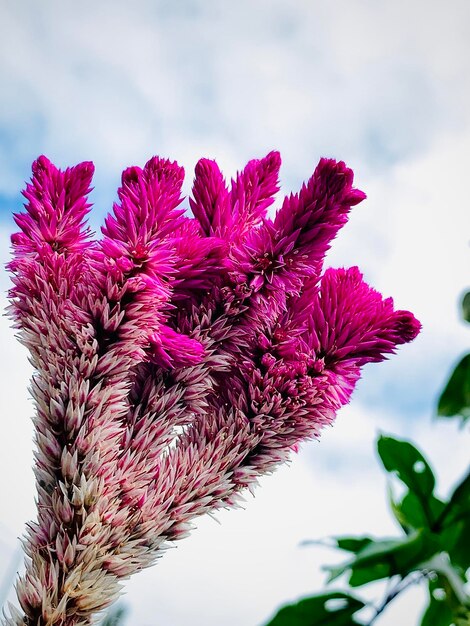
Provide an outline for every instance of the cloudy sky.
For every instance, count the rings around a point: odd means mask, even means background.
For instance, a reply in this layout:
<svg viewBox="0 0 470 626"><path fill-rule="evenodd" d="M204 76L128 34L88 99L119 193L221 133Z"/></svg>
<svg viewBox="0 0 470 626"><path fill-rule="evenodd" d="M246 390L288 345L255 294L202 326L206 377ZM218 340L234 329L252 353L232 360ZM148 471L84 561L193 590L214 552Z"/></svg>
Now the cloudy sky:
<svg viewBox="0 0 470 626"><path fill-rule="evenodd" d="M374 441L378 430L414 438L436 464L443 494L463 472L468 461L469 435L454 424L432 421L436 397L453 363L470 345L470 332L459 319L458 300L469 283L470 218L467 181L470 164L470 5L465 1L295 0L151 0L83 2L0 0L0 261L8 261L12 211L21 207L20 189L30 174L30 161L43 152L61 167L92 159L96 166L93 225L96 229L113 200L122 168L158 154L177 159L186 169L188 191L194 166L200 155L217 159L229 177L249 159L279 148L283 156L282 191L296 190L322 155L345 160L356 172L357 185L368 193L368 200L357 207L329 256L330 265L359 265L373 286L394 297L398 307L411 309L423 323L422 335L387 363L367 369L351 403L319 443L307 444L293 462L262 482L255 498L247 498L245 509L218 514L219 525L210 518L200 520L194 534L164 556L159 564L129 582L125 601L130 608L129 624L139 626L258 626L283 602L320 589L324 580L320 565L335 561L336 555L322 548L298 548L301 540L343 533L393 534L397 531L387 512L385 484L374 455ZM6 317L0 319L2 358L0 362L0 580L14 564L16 545L26 520L34 516L30 414L33 408L26 389L31 372L25 351L17 344ZM423 597L416 591L405 596L376 624L413 626ZM2 309L6 305L7 274L2 270L0 281Z"/></svg>

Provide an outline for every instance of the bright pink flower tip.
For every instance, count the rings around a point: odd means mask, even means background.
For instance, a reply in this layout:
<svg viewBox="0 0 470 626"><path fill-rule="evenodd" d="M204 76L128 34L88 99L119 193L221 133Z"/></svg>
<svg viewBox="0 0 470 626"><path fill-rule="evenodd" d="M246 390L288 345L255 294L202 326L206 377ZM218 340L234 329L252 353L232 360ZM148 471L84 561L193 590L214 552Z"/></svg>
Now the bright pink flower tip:
<svg viewBox="0 0 470 626"><path fill-rule="evenodd" d="M279 151L273 150L263 159L263 161L267 170L272 171L278 172L280 168L282 160L281 156Z"/></svg>
<svg viewBox="0 0 470 626"><path fill-rule="evenodd" d="M132 166L125 169L122 173L121 179L123 185L127 185L138 182L142 174L142 169L137 166Z"/></svg>
<svg viewBox="0 0 470 626"><path fill-rule="evenodd" d="M406 343L415 339L422 329L422 325L411 312L400 310L395 312L395 328L398 337L403 340L398 343Z"/></svg>

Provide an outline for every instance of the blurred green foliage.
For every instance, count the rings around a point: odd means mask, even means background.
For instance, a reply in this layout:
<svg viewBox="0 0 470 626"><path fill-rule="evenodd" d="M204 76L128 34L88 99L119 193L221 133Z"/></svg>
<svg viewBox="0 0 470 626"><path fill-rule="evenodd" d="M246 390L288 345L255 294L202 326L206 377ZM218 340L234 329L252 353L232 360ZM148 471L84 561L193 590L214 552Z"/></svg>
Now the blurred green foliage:
<svg viewBox="0 0 470 626"><path fill-rule="evenodd" d="M454 369L445 388L439 397L437 410L438 416L445 417L460 417L464 424L470 417L470 352L460 360ZM464 295L462 302L462 317L466 322L470 322L470 291Z"/></svg>
<svg viewBox="0 0 470 626"><path fill-rule="evenodd" d="M346 591L336 591L313 596L281 609L266 626L343 626L372 624L394 598L411 583L426 581L429 589L428 605L422 618L421 626L449 626L453 624L470 624L470 600L465 587L470 566L470 472L465 475L445 501L434 494L436 480L433 470L423 454L410 442L387 436L380 436L377 443L378 454L389 477L389 495L392 512L402 529L402 535L396 538L382 538L346 536L333 538L334 546L350 555L342 565L323 568L328 572L328 584L344 576L352 589L383 579L389 579L392 584L381 605L374 607ZM367 623L355 615L367 606L371 608L373 615ZM397 481L401 482L404 493L397 500L393 494L393 484ZM330 600L343 600L333 607Z"/></svg>

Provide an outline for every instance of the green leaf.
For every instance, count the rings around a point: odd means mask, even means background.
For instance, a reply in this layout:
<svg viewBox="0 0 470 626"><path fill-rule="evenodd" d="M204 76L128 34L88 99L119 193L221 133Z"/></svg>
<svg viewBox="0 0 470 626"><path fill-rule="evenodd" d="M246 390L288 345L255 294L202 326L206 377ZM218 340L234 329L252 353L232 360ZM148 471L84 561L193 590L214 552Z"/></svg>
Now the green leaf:
<svg viewBox="0 0 470 626"><path fill-rule="evenodd" d="M303 599L294 604L288 605L280 609L273 619L266 624L266 626L354 626L362 624L355 620L353 614L366 606L363 601L346 593L338 592L332 592Z"/></svg>
<svg viewBox="0 0 470 626"><path fill-rule="evenodd" d="M421 530L401 539L378 541L371 544L359 552L355 560L350 566L352 573L349 583L352 586L362 585L367 582L398 575L403 576L418 568L421 563L427 560L441 548L438 542L429 532Z"/></svg>
<svg viewBox="0 0 470 626"><path fill-rule="evenodd" d="M455 626L470 626L470 606L461 606L454 611L454 622Z"/></svg>
<svg viewBox="0 0 470 626"><path fill-rule="evenodd" d="M432 525L435 520L430 501L435 484L435 479L431 468L424 457L410 442L396 439L388 436L380 436L377 445L379 455L386 470L390 472L394 472L415 496L420 504L424 516L427 521L427 526ZM415 501L408 506L408 515L416 503ZM422 523L416 520L417 511L413 518L415 523L419 523L419 527L423 527Z"/></svg>
<svg viewBox="0 0 470 626"><path fill-rule="evenodd" d="M404 529L408 533L412 530L416 530L422 528L427 528L431 530L434 526L434 522L442 516L446 506L444 502L432 495L430 496L424 509L422 500L415 493L408 491L400 502L393 505L393 511L396 517Z"/></svg>
<svg viewBox="0 0 470 626"><path fill-rule="evenodd" d="M452 624L456 626L469 626L470 622L470 608L465 598L463 604L455 594L454 590L445 576L438 574L429 581L429 604L421 622L421 626L448 626Z"/></svg>
<svg viewBox="0 0 470 626"><path fill-rule="evenodd" d="M470 506L470 468L466 475L463 479L457 486L450 497L449 504L451 507L457 505L463 507L467 510Z"/></svg>
<svg viewBox="0 0 470 626"><path fill-rule="evenodd" d="M333 537L332 540L336 543L338 548L356 554L366 546L375 540L369 537L350 537L346 536L344 537ZM333 566L323 566L322 569L328 573L327 584L331 583L338 578L344 573L350 569L350 561L342 564Z"/></svg>
<svg viewBox="0 0 470 626"><path fill-rule="evenodd" d="M463 318L465 321L470 322L470 292L467 292L464 296L462 302L462 310Z"/></svg>
<svg viewBox="0 0 470 626"><path fill-rule="evenodd" d="M328 576L326 582L328 584L332 582L338 578L344 573L350 569L350 562L346 562L341 565L337 566L322 566L322 569L328 573Z"/></svg>
<svg viewBox="0 0 470 626"><path fill-rule="evenodd" d="M402 503L396 502L394 496L393 491L390 484L388 484L387 487L389 504L393 514L403 530L406 534L410 534L414 527L407 519L401 508Z"/></svg>
<svg viewBox="0 0 470 626"><path fill-rule="evenodd" d="M350 552L356 553L358 552L373 541L373 539L369 537L335 537L333 538L336 542L339 549Z"/></svg>
<svg viewBox="0 0 470 626"><path fill-rule="evenodd" d="M346 536L344 537L333 537L332 539L337 545L339 549L357 554L362 549L373 541L373 539L369 537L352 537ZM336 566L323 566L322 569L328 573L327 584L331 583L338 578L344 573L350 569L350 561Z"/></svg>
<svg viewBox="0 0 470 626"><path fill-rule="evenodd" d="M470 567L470 472L468 472L461 482L457 485L452 494L449 501L439 517L435 528L439 531L442 549L450 555L451 563L465 571Z"/></svg>
<svg viewBox="0 0 470 626"><path fill-rule="evenodd" d="M447 553L443 552L434 555L433 557L423 564L423 569L436 572L442 577L445 578L452 593L462 606L467 606L470 599L465 588L465 583L461 576L461 572L454 567Z"/></svg>
<svg viewBox="0 0 470 626"><path fill-rule="evenodd" d="M390 564L386 562L384 563L379 563L368 565L363 565L352 568L351 575L349 579L349 585L352 587L358 587L373 581L379 580L390 577Z"/></svg>
<svg viewBox="0 0 470 626"><path fill-rule="evenodd" d="M419 530L401 539L392 539L372 540L360 550L352 559L341 565L328 568L330 572L329 582L345 572L350 571L349 584L354 587L376 580L396 575L405 576L410 572L419 569L421 563L428 560L442 548L436 536L425 530Z"/></svg>
<svg viewBox="0 0 470 626"><path fill-rule="evenodd" d="M468 517L457 522L444 531L441 535L446 535L452 531L452 534L447 541L448 542L443 541L443 546L449 554L453 564L459 567L465 572L470 566L470 518Z"/></svg>
<svg viewBox="0 0 470 626"><path fill-rule="evenodd" d="M407 526L416 529L429 527L429 521L426 513L423 509L422 503L419 497L414 492L408 492L397 506L397 508L401 513L401 517Z"/></svg>
<svg viewBox="0 0 470 626"><path fill-rule="evenodd" d="M386 539L373 541L359 552L354 561L354 565L368 564L373 563L391 560L393 560L393 556L396 552L401 550L408 545L415 543L417 536L420 540L422 534L416 533L412 538L406 537L402 539Z"/></svg>
<svg viewBox="0 0 470 626"><path fill-rule="evenodd" d="M448 417L461 416L464 422L470 417L470 354L467 354L456 366L447 384L438 401L438 408L437 410L438 416Z"/></svg>
<svg viewBox="0 0 470 626"><path fill-rule="evenodd" d="M457 486L451 496L449 501L440 517L441 523L445 526L451 524L455 521L467 517L470 513L470 469L469 471L461 482Z"/></svg>
<svg viewBox="0 0 470 626"><path fill-rule="evenodd" d="M454 550L458 544L461 538L462 533L464 530L465 520L460 520L455 522L450 525L443 528L439 533L439 537L442 550L450 554Z"/></svg>
<svg viewBox="0 0 470 626"><path fill-rule="evenodd" d="M399 540L385 540L371 544L359 552L351 568L354 575L350 584L359 580L366 582L396 575L404 576L419 567L422 562L429 559L440 547L435 537L425 531L416 531L416 532Z"/></svg>
<svg viewBox="0 0 470 626"><path fill-rule="evenodd" d="M431 583L429 591L430 592L429 603L421 622L421 626L450 626L453 622L453 612L446 600L446 594L443 588Z"/></svg>
<svg viewBox="0 0 470 626"><path fill-rule="evenodd" d="M453 618L452 611L448 605L443 601L439 601L432 598L430 601L425 613L421 622L421 626L449 626L454 623Z"/></svg>

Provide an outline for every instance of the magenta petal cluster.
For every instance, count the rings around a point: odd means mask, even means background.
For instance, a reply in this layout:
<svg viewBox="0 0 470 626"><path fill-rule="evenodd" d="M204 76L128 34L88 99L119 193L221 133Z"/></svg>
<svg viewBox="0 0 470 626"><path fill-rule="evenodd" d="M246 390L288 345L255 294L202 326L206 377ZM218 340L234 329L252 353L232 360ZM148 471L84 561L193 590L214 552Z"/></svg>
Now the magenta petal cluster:
<svg viewBox="0 0 470 626"><path fill-rule="evenodd" d="M184 171L177 163L154 157L142 168L132 166L123 173L117 201L96 241L85 224L93 165L85 162L61 172L43 155L33 165L33 178L24 191L26 211L14 216L20 231L12 236L10 311L35 368L31 388L35 404L37 504L37 520L29 524L24 543L27 569L16 585L20 606L3 622L10 626L85 626L119 596L123 579L152 564L169 543L188 534L193 518L221 507L236 505L242 491L286 459L302 440L318 436L323 426L331 424L339 408L348 402L364 363L380 361L417 335L421 326L409 311L395 311L392 302L367 285L358 269L323 269L323 259L334 237L347 220L350 209L366 196L353 187L353 172L341 162L323 158L301 191L286 198L273 218L267 212L279 188L280 155L274 151L261 160L252 160L228 185L215 162L204 158L197 164L189 213L180 203Z"/></svg>

